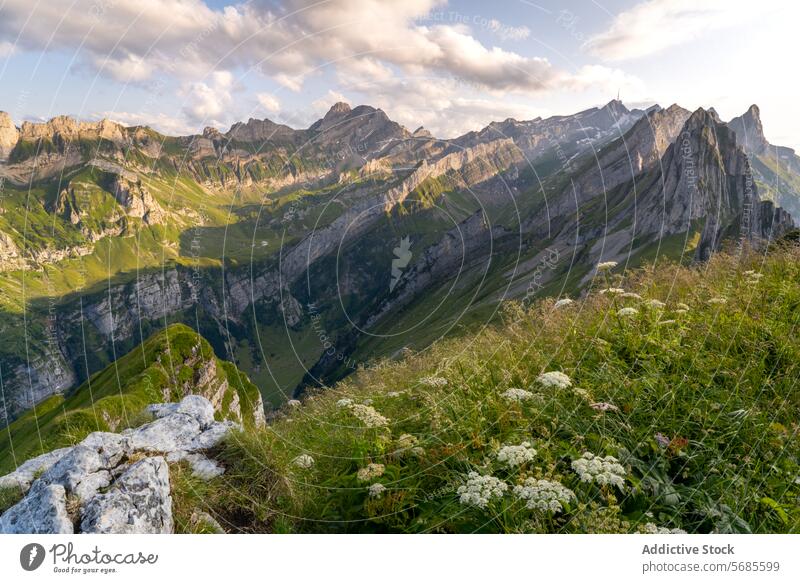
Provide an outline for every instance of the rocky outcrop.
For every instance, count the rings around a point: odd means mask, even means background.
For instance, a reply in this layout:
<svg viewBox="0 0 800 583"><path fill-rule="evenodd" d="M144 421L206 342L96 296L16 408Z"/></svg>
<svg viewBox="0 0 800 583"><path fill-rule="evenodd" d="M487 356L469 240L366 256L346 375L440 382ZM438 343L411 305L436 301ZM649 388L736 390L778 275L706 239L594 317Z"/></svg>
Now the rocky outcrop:
<svg viewBox="0 0 800 583"><path fill-rule="evenodd" d="M212 479L225 471L221 466L204 455L204 451L217 445L235 425L230 422L217 422L214 418L214 409L208 399L191 394L178 403L154 405L149 409L157 419L141 427L125 430L120 434L95 432L75 446L56 450L25 462L14 473L0 478L0 487L18 487L24 492L24 498L0 516L0 533L138 533L143 534L172 533L173 523L168 464L186 460L200 479Z"/></svg>
<svg viewBox="0 0 800 583"><path fill-rule="evenodd" d="M675 141L691 113L677 105L673 105L666 109L655 109L637 121L627 133L598 152L585 171L577 175L571 182L569 189L574 191L579 201L584 202L600 194L609 192L618 186L653 168L661 159L670 145Z"/></svg>
<svg viewBox="0 0 800 583"><path fill-rule="evenodd" d="M753 103L743 115L732 119L727 125L736 133L737 141L746 151L758 155L764 154L768 148L769 144L764 135L763 128L760 116L760 110L758 106Z"/></svg>
<svg viewBox="0 0 800 583"><path fill-rule="evenodd" d="M80 122L69 116L58 116L44 123L23 122L19 135L19 139L32 141L40 139L44 139L59 143L70 141L76 141L80 139L103 139L120 144L126 142L126 133L124 127L114 122L105 119L98 122Z"/></svg>
<svg viewBox="0 0 800 583"><path fill-rule="evenodd" d="M0 111L0 162L6 159L18 141L19 133L11 118L8 113Z"/></svg>
<svg viewBox="0 0 800 583"><path fill-rule="evenodd" d="M119 173L115 179L112 186L114 196L118 203L122 206L129 217L140 218L147 225L153 225L163 223L165 219L166 213L143 184L139 178L132 179Z"/></svg>
<svg viewBox="0 0 800 583"><path fill-rule="evenodd" d="M662 161L663 179L641 197L637 218L642 232L658 233L662 236L686 231L694 221L702 221L703 226L696 254L697 259L707 259L711 252L719 248L723 239L771 239L791 227L791 220L787 224L783 215L763 206L759 197L748 157L737 144L736 134L706 111L699 108L687 121L675 143L670 146Z"/></svg>
<svg viewBox="0 0 800 583"><path fill-rule="evenodd" d="M10 235L0 231L0 271L7 271L19 269L25 266L25 261L18 247Z"/></svg>

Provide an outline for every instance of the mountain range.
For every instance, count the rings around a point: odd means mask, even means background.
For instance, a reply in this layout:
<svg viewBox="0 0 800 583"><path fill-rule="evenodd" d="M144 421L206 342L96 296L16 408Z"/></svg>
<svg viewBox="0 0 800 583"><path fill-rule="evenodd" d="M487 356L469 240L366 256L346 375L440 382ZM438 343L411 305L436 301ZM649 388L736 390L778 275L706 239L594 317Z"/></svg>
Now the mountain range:
<svg viewBox="0 0 800 583"><path fill-rule="evenodd" d="M411 132L374 107L338 103L308 129L295 129L267 120L250 119L223 132L209 127L200 135L171 137L145 127L125 127L112 121L82 122L66 117L16 126L9 115L0 112L0 316L3 401L0 423L7 422L51 395L68 392L169 324L186 323L207 338L218 357L235 362L256 383L269 409L317 384L328 384L379 358L425 348L444 336L456 335L492 322L504 300L579 294L591 283L598 261L617 261L621 269L651 264L663 256L685 262L703 261L726 244L758 245L786 234L800 218L800 158L789 148L771 145L764 136L758 106L725 123L713 109L687 110L677 105L631 110L617 101L571 115L521 121L508 119L451 140L437 139L422 127Z"/></svg>

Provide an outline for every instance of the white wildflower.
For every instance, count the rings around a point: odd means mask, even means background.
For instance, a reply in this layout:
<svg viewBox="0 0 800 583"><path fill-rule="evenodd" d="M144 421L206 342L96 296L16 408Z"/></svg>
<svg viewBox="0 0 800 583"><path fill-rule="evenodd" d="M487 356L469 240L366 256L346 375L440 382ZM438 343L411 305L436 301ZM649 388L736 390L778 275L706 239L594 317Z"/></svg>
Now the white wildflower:
<svg viewBox="0 0 800 583"><path fill-rule="evenodd" d="M341 408L345 408L351 406L353 403L352 399L346 398L344 398L337 401L336 405Z"/></svg>
<svg viewBox="0 0 800 583"><path fill-rule="evenodd" d="M663 309L666 305L665 303L659 300L655 299L652 299L647 302L648 306L655 309Z"/></svg>
<svg viewBox="0 0 800 583"><path fill-rule="evenodd" d="M554 308L559 308L567 306L573 304L574 302L573 300L568 298L558 300L554 305Z"/></svg>
<svg viewBox="0 0 800 583"><path fill-rule="evenodd" d="M682 315L688 313L688 310L682 309L677 309L673 312L676 314L678 314Z"/></svg>
<svg viewBox="0 0 800 583"><path fill-rule="evenodd" d="M614 268L618 265L618 263L614 261L608 261L606 262L602 262L597 265L597 271L599 272L603 272L608 271Z"/></svg>
<svg viewBox="0 0 800 583"><path fill-rule="evenodd" d="M626 291L622 288L606 288L599 291L600 294L617 295L623 295Z"/></svg>
<svg viewBox="0 0 800 583"><path fill-rule="evenodd" d="M689 305L688 305L684 303L677 303L676 306L677 310L682 310L688 312L690 309Z"/></svg>
<svg viewBox="0 0 800 583"><path fill-rule="evenodd" d="M708 300L708 303L712 305L723 305L727 303L727 299L725 298L719 297L715 297Z"/></svg>
<svg viewBox="0 0 800 583"><path fill-rule="evenodd" d="M638 310L634 308L630 307L624 307L617 312L618 316L622 316L625 317L630 316L634 316L638 314Z"/></svg>
<svg viewBox="0 0 800 583"><path fill-rule="evenodd" d="M382 476L385 470L385 466L382 464L370 463L365 467L358 470L357 475L358 480L363 481L369 481L375 478Z"/></svg>
<svg viewBox="0 0 800 583"><path fill-rule="evenodd" d="M422 456L425 452L424 448L418 446L419 441L418 438L410 434L403 434L395 441L396 448L393 453L394 456L402 457L408 454L414 455L418 457Z"/></svg>
<svg viewBox="0 0 800 583"><path fill-rule="evenodd" d="M386 490L385 486L379 483L375 483L370 485L368 489L370 498L380 498Z"/></svg>
<svg viewBox="0 0 800 583"><path fill-rule="evenodd" d="M418 443L418 439L416 436L409 434L403 434L397 438L396 443L400 449L409 449L416 446Z"/></svg>
<svg viewBox="0 0 800 583"><path fill-rule="evenodd" d="M373 400L369 398L363 400L363 404L367 406L371 406L373 404Z"/></svg>
<svg viewBox="0 0 800 583"><path fill-rule="evenodd" d="M398 397L402 394L401 393L396 391L391 391L387 393L387 397L393 398Z"/></svg>
<svg viewBox="0 0 800 583"><path fill-rule="evenodd" d="M301 406L301 402L298 400L294 399L287 401L287 404L291 407L296 408L294 407L299 407Z"/></svg>
<svg viewBox="0 0 800 583"><path fill-rule="evenodd" d="M676 320L662 320L658 322L658 324L659 326L664 325L668 325L676 323Z"/></svg>
<svg viewBox="0 0 800 583"><path fill-rule="evenodd" d="M352 404L349 408L353 415L366 426L370 428L382 427L388 425L388 419L380 414L372 407L368 405L358 404Z"/></svg>
<svg viewBox="0 0 800 583"><path fill-rule="evenodd" d="M577 387L573 387L573 392L580 397L584 399L590 399L590 395L589 392L582 388Z"/></svg>
<svg viewBox="0 0 800 583"><path fill-rule="evenodd" d="M606 402L598 402L590 404L590 408L600 411L604 412L609 411L619 411L618 407L610 403Z"/></svg>
<svg viewBox="0 0 800 583"><path fill-rule="evenodd" d="M512 402L521 402L529 400L534 397L533 393L519 388L509 388L504 392L500 395L505 399Z"/></svg>
<svg viewBox="0 0 800 583"><path fill-rule="evenodd" d="M485 509L490 501L494 498L498 498L502 497L508 488L507 484L499 479L492 476L483 476L473 471L468 474L466 484L459 487L457 493L462 504L476 506L480 508Z"/></svg>
<svg viewBox="0 0 800 583"><path fill-rule="evenodd" d="M573 491L559 483L547 480L538 480L534 478L527 478L522 485L515 486L513 490L514 495L526 502L526 507L529 509L555 513L561 512L564 505L576 499Z"/></svg>
<svg viewBox="0 0 800 583"><path fill-rule="evenodd" d="M431 387L440 388L445 386L448 384L448 380L446 378L434 376L427 377L420 378L420 384L426 385Z"/></svg>
<svg viewBox="0 0 800 583"><path fill-rule="evenodd" d="M642 296L637 293L631 292L626 292L621 295L621 297L626 299L630 299L643 300Z"/></svg>
<svg viewBox="0 0 800 583"><path fill-rule="evenodd" d="M612 485L622 489L624 486L626 472L624 468L614 456L599 457L589 452L585 452L582 457L572 462L572 468L579 476L582 482L595 482L600 485Z"/></svg>
<svg viewBox="0 0 800 583"><path fill-rule="evenodd" d="M536 451L529 442L523 442L519 445L507 445L502 447L497 454L497 460L513 468L533 460L536 455Z"/></svg>
<svg viewBox="0 0 800 583"><path fill-rule="evenodd" d="M306 454L302 454L296 457L295 457L292 463L296 466L303 469L308 469L312 467L315 462L312 456Z"/></svg>
<svg viewBox="0 0 800 583"><path fill-rule="evenodd" d="M552 371L538 375L536 381L546 388L550 388L565 389L571 386L572 382L569 376L559 371Z"/></svg>
<svg viewBox="0 0 800 583"><path fill-rule="evenodd" d="M677 528L671 528L673 529L658 526L653 523L649 522L640 527L640 531L644 534L687 534L685 530Z"/></svg>

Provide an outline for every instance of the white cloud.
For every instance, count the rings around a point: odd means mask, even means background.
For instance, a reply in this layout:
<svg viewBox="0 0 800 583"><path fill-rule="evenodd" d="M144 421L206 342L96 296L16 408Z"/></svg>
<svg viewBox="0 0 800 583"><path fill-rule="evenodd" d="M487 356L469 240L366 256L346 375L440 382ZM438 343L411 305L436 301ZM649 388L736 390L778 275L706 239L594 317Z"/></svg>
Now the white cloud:
<svg viewBox="0 0 800 583"><path fill-rule="evenodd" d="M329 62L333 68L357 55L369 55L374 60L409 71L425 70L428 74L459 78L492 90L540 91L558 87L565 77L548 60L484 45L476 39L467 23L421 25L418 21L433 9L446 3L441 0L288 0L277 2L252 1L214 10L201 0L117 0L100 4L95 0L73 0L69 7L53 2L31 4L30 0L4 0L0 22L0 43L19 38L19 47L28 50L78 50L87 62L116 80L141 82L159 73L189 81L205 77L210 71L255 68L290 90L299 92L307 75ZM522 39L531 33L525 26L511 27L493 19L471 25L486 28L505 39Z"/></svg>
<svg viewBox="0 0 800 583"><path fill-rule="evenodd" d="M494 18L488 21L486 26L491 32L502 40L511 40L516 41L523 40L529 37L531 32L527 26L521 26L517 27L504 24Z"/></svg>
<svg viewBox="0 0 800 583"><path fill-rule="evenodd" d="M6 41L0 41L0 57L6 57L11 55L15 53L15 46L13 43Z"/></svg>
<svg viewBox="0 0 800 583"><path fill-rule="evenodd" d="M202 125L222 125L230 109L233 99L231 93L233 86L233 75L227 71L216 71L210 75L208 81L191 83L183 89L185 104L183 110L189 120Z"/></svg>
<svg viewBox="0 0 800 583"><path fill-rule="evenodd" d="M256 96L260 106L264 109L270 114L274 114L280 111L281 107L279 100L273 95L268 93L260 93Z"/></svg>
<svg viewBox="0 0 800 583"><path fill-rule="evenodd" d="M635 59L661 52L668 48L690 42L711 31L730 27L749 20L754 9L760 12L777 7L778 0L762 0L756 8L747 0L649 0L617 15L608 29L588 39L583 48L590 54L611 61Z"/></svg>

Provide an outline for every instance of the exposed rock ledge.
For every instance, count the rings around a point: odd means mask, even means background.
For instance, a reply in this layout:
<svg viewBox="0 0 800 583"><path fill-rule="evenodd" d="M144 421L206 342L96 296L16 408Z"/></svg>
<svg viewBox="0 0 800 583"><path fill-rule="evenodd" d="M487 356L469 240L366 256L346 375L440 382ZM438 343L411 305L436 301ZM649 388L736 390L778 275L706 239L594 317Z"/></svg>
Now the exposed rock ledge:
<svg viewBox="0 0 800 583"><path fill-rule="evenodd" d="M201 452L218 444L235 423L214 421L214 408L206 398L190 394L179 403L152 405L148 409L156 418L152 423L118 433L93 432L77 445L52 451L24 463L13 473L0 478L0 488L20 487L25 494L23 499L0 516L0 533L59 534L89 533L173 533L173 519L168 464L184 460L190 464L195 474L204 479L210 479L223 473L224 469Z"/></svg>

